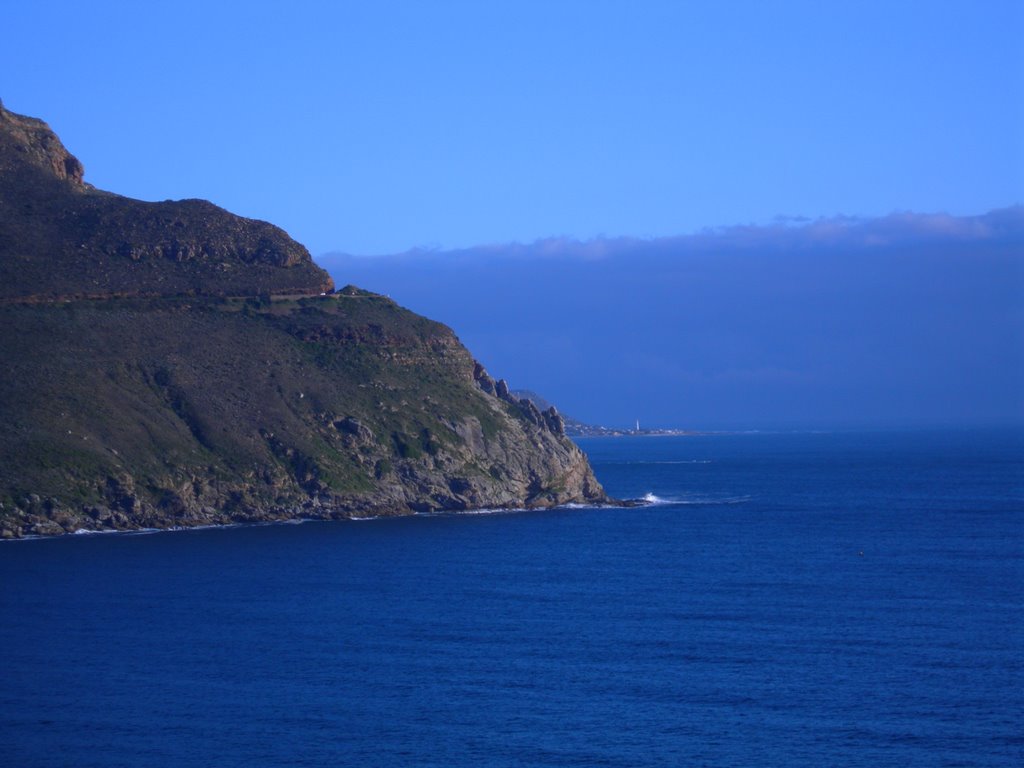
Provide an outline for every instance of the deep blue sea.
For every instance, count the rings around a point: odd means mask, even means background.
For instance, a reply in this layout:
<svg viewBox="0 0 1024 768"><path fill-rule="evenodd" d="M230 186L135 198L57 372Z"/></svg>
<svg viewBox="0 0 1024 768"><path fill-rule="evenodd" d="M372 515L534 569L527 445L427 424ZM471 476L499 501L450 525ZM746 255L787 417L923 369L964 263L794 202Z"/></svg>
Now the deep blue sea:
<svg viewBox="0 0 1024 768"><path fill-rule="evenodd" d="M77 536L0 544L0 766L623 766L1024 766L1024 431L748 434L582 440L607 491L622 498L654 494L661 501L642 508L587 508L153 533Z"/></svg>

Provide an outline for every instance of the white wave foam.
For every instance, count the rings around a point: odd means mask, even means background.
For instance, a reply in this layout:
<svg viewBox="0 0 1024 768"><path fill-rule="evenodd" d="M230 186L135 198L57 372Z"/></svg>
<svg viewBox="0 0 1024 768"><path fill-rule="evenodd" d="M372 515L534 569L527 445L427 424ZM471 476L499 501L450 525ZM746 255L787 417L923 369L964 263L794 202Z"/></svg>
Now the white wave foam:
<svg viewBox="0 0 1024 768"><path fill-rule="evenodd" d="M461 510L457 510L451 513L457 515L482 515L511 514L529 511L525 508L480 508L482 509Z"/></svg>
<svg viewBox="0 0 1024 768"><path fill-rule="evenodd" d="M73 531L71 535L90 535L113 534L120 533L123 532L115 529L109 529L97 530L80 528Z"/></svg>
<svg viewBox="0 0 1024 768"><path fill-rule="evenodd" d="M638 500L650 505L693 505L698 506L729 505L746 503L752 499L750 495L730 497L703 497L699 496L679 497L661 497L649 491Z"/></svg>

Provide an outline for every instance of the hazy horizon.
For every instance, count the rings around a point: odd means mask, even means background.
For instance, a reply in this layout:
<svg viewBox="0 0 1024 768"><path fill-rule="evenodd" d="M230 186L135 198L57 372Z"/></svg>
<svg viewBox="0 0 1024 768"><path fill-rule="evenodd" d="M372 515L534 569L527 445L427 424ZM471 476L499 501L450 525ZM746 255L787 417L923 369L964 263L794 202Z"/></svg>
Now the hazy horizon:
<svg viewBox="0 0 1024 768"><path fill-rule="evenodd" d="M903 213L878 218L838 217L759 227L726 227L678 237L594 239L548 238L529 244L488 245L450 251L415 250L388 256L321 255L318 259L340 286L350 283L388 295L403 305L451 326L492 375L507 378L512 388L531 389L582 421L616 427L641 426L705 430L788 429L852 429L1024 425L1024 206L1011 206L974 217Z"/></svg>

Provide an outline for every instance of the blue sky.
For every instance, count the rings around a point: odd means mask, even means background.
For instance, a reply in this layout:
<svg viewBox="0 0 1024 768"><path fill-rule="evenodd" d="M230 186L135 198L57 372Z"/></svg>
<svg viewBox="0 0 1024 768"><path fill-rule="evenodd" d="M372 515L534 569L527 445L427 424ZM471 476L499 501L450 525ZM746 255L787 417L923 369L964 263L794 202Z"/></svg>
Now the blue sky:
<svg viewBox="0 0 1024 768"><path fill-rule="evenodd" d="M4 11L0 95L8 109L45 118L86 165L87 181L143 200L202 196L238 213L279 223L316 255L330 250L366 254L399 252L418 246L456 248L558 236L671 236L711 226L771 222L775 216L875 216L903 210L975 215L1024 200L1024 3L1019 2L549 2L128 3L9 3Z"/></svg>

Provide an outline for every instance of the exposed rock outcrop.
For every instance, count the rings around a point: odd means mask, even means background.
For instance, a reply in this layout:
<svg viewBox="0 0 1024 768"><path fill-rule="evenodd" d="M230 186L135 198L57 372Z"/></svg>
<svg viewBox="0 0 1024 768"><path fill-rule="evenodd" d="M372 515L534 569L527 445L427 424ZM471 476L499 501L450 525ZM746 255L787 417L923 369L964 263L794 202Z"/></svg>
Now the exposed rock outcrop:
<svg viewBox="0 0 1024 768"><path fill-rule="evenodd" d="M554 406L550 405L542 412L530 397L520 397L510 390L508 383L503 378L496 383L480 363L475 363L473 378L481 390L517 407L527 421L536 426L545 429L558 436L565 436L565 422Z"/></svg>
<svg viewBox="0 0 1024 768"><path fill-rule="evenodd" d="M557 410L553 405L542 413L549 430L558 435L565 435L565 424L564 420Z"/></svg>
<svg viewBox="0 0 1024 768"><path fill-rule="evenodd" d="M496 385L493 379L478 361L474 367L474 378L480 388L487 394L496 395Z"/></svg>
<svg viewBox="0 0 1024 768"><path fill-rule="evenodd" d="M84 169L80 161L69 152L45 122L35 118L15 114L6 110L0 100L0 134L4 137L0 142L0 172L6 176L22 175L30 166L40 170L44 175L67 184L71 188L81 190L87 188L83 181Z"/></svg>

